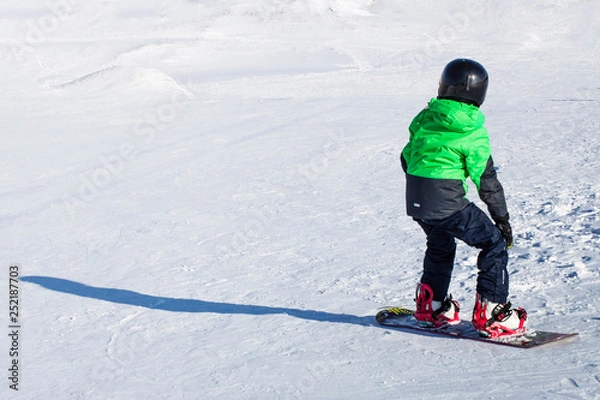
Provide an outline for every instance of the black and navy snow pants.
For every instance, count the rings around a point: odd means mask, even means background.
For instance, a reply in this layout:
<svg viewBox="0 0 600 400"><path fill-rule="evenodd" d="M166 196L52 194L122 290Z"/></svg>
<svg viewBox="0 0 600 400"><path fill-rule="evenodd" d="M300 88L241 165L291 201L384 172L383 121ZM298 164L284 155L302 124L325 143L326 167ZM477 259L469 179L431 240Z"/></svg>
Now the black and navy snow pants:
<svg viewBox="0 0 600 400"><path fill-rule="evenodd" d="M477 292L484 298L494 302L503 303L507 301L509 285L509 280L507 271L508 255L506 242L498 229L487 215L472 202L466 208L445 219L437 221L426 221L415 219L427 235L427 248L425 254L421 283L425 283L432 288L434 295L433 299L437 301L443 301L448 293L456 251L456 238L473 247L480 249L477 264L478 269Z"/></svg>

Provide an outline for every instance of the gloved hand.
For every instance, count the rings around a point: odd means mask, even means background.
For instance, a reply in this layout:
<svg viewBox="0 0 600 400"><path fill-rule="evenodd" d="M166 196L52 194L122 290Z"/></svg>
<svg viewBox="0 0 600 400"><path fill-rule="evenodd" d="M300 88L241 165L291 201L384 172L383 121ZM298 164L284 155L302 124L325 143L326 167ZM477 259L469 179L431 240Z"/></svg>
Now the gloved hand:
<svg viewBox="0 0 600 400"><path fill-rule="evenodd" d="M514 244L514 240L511 227L509 221L509 214L507 214L503 217L494 217L493 219L495 222L497 227L500 231L507 244L508 249L512 248L513 244Z"/></svg>

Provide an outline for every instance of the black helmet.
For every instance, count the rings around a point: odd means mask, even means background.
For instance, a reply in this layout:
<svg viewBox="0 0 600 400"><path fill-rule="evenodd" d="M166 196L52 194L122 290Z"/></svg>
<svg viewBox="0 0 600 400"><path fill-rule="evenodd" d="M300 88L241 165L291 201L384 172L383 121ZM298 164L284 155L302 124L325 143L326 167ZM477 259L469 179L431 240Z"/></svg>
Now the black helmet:
<svg viewBox="0 0 600 400"><path fill-rule="evenodd" d="M482 65L475 61L468 59L456 59L447 64L442 73L439 84L438 94L438 98L442 98L455 100L474 105L478 107L482 105L485 99L488 83L488 73Z"/></svg>

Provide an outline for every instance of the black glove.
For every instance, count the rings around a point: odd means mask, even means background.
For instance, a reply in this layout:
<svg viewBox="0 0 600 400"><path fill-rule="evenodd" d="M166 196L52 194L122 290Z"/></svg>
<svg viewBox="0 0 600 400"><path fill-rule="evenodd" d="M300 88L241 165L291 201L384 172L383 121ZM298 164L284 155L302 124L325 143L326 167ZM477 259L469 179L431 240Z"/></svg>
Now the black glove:
<svg viewBox="0 0 600 400"><path fill-rule="evenodd" d="M509 214L507 214L503 217L494 217L493 219L495 222L497 227L500 231L507 244L508 249L512 248L513 244L514 244L514 240L511 227L509 221Z"/></svg>

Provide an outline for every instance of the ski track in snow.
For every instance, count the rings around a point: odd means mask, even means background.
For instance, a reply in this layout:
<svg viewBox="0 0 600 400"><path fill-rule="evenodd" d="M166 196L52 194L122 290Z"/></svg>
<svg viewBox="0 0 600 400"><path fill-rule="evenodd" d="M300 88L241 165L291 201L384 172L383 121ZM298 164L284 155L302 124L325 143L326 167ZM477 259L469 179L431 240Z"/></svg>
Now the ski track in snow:
<svg viewBox="0 0 600 400"><path fill-rule="evenodd" d="M0 263L19 266L21 319L20 396L30 399L295 399L509 399L596 399L600 397L599 307L600 267L598 72L600 66L599 27L600 7L595 2L571 0L489 3L443 1L432 4L366 0L154 1L100 2L38 1L0 5L0 96L4 142L0 170ZM404 212L404 180L398 160L411 118L435 95L440 71L449 60L462 56L478 59L490 70L491 82L484 110L499 176L505 190L517 243L510 253L511 301L527 309L533 329L580 332L577 341L524 350L400 332L375 326L373 315L384 306L412 304L424 249L424 235ZM475 293L476 251L459 244L451 291L468 319ZM10 344L6 336L0 343L6 372ZM4 380L2 398L18 397ZM0 301L8 308L8 286L4 286ZM472 188L469 198L481 205Z"/></svg>

